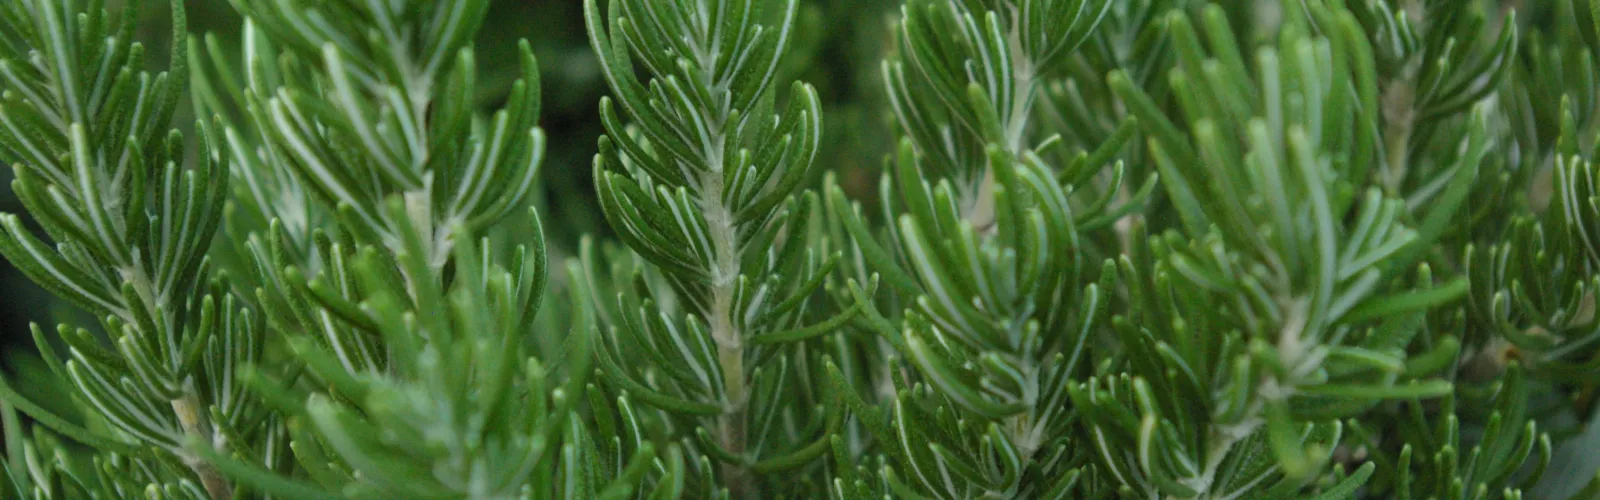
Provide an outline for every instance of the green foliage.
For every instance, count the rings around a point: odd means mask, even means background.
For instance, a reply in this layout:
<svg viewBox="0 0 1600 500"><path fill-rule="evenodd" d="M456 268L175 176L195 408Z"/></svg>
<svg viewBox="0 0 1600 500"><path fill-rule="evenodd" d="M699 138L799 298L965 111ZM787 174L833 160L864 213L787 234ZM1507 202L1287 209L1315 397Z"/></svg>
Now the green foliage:
<svg viewBox="0 0 1600 500"><path fill-rule="evenodd" d="M891 479L891 486L946 498L998 495L1008 497L1062 497L1079 478L1077 452L1062 441L1072 431L1067 388L1083 366L1086 340L1104 318L1114 275L1100 272L1100 283L1079 287L1095 267L1078 252L1079 226L1105 209L1121 181L1121 166L1099 200L1089 200L1073 185L1094 177L1106 161L1078 157L1064 186L1036 152L1031 138L1040 134L1030 118L1044 78L1054 72L1112 7L1105 1L1027 1L1006 12L980 3L912 2L905 7L899 46L905 60L887 62L884 72L897 119L910 135L898 154L893 180L886 180L885 209L890 222L891 251L862 229L852 231L858 245L878 256L873 266L906 307L900 327L879 324L877 329L921 375L913 387L895 379L901 389L877 437L895 448L892 455L913 487ZM834 213L850 229L865 226L837 188L828 193ZM1086 212L1074 214L1074 199L1092 207Z"/></svg>
<svg viewBox="0 0 1600 500"><path fill-rule="evenodd" d="M800 352L807 340L829 333L855 313L850 309L811 323L809 301L837 260L811 229L818 198L802 190L822 138L820 101L811 86L795 83L780 110L773 82L792 36L799 3L793 1L722 0L668 3L622 0L601 7L592 0L585 2L590 38L615 97L602 100L599 111L607 129L595 165L596 189L607 219L622 241L649 265L633 265L632 274L659 273L660 277L617 294L611 323L599 358L608 384L660 410L693 441L702 475L717 463L719 483L700 484L708 493L720 487L741 498L763 491L789 491L777 474L805 467L826 451L826 432L820 397L806 379L818 371L817 360ZM649 78L642 83L634 67L642 67ZM624 271L616 279L637 280Z"/></svg>
<svg viewBox="0 0 1600 500"><path fill-rule="evenodd" d="M3 498L1284 498L1593 498L1600 490L1591 451L1600 396L1600 169L1600 0L1249 0L613 0L515 7L491 2L236 0L215 6L238 15L193 36L181 2L164 9L100 0L21 0L0 5L0 159L14 166L15 215L0 215L0 254L63 304L59 328L32 327L37 356L8 353L0 388ZM172 42L148 52L136 39ZM173 125L192 108L196 125Z"/></svg>
<svg viewBox="0 0 1600 500"><path fill-rule="evenodd" d="M175 494L201 494L200 483L214 495L224 495L225 480L186 448L189 441L250 443L264 435L254 424L266 415L231 375L241 366L259 361L264 325L227 294L225 283L212 281L205 257L227 194L226 167L202 140L195 168L185 168L186 140L168 127L189 76L181 63L169 73L144 73L144 47L129 40L135 17L111 15L99 3L15 2L0 9L5 34L0 70L5 76L4 156L17 162L13 191L45 231L43 240L10 214L0 219L0 252L39 285L97 317L104 337L64 324L57 331L68 350L59 355L39 327L33 330L52 373L71 381L70 398L92 410L83 426L46 413L34 418L56 430L148 462L147 477ZM30 496L51 496L40 477L13 479ZM176 8L175 29L184 27L183 10ZM10 397L19 409L40 407ZM192 478L179 471L185 464L195 471ZM210 140L208 127L201 124L200 135Z"/></svg>

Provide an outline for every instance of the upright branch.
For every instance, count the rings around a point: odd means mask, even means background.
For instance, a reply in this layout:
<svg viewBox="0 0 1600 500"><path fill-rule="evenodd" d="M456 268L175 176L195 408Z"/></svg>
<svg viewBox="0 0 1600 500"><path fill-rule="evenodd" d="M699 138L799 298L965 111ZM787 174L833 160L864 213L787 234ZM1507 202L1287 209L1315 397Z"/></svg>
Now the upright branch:
<svg viewBox="0 0 1600 500"><path fill-rule="evenodd" d="M990 229L997 214L995 204L996 177L985 149L994 146L1016 160L1031 150L1038 131L1030 127L1034 106L1046 81L1054 76L1111 10L1111 2L1100 0L1008 0L984 2L950 2L914 0L905 3L899 31L899 57L884 62L883 73L896 117L933 174L951 179L959 190L964 217L977 229Z"/></svg>
<svg viewBox="0 0 1600 500"><path fill-rule="evenodd" d="M544 151L544 135L536 126L540 111L537 63L525 43L519 55L523 78L514 84L506 106L482 122L476 111L476 61L470 45L488 10L488 1L434 2L411 1L320 4L261 0L233 0L236 7L249 21L246 61L248 89L235 107L242 108L259 139L265 163L276 164L261 174L283 171L293 172L294 182L252 182L251 189L276 189L292 196L306 193L339 219L339 232L393 254L405 247L403 227L413 227L422 234L427 273L402 272L407 281L438 279L448 266L456 242L474 239L509 214L521 210L532 192ZM278 223L298 223L304 214L272 210L261 217L288 215ZM237 123L229 139L250 143L244 123ZM385 206L395 200L403 205L402 213L390 213Z"/></svg>
<svg viewBox="0 0 1600 500"><path fill-rule="evenodd" d="M1112 199L1083 196L1080 188L1109 177L1113 195L1123 176L1119 165L1110 176L1100 175L1128 139L1126 134L1069 165L1050 165L1035 150L1059 139L1032 122L1034 104L1046 81L1057 76L1112 8L1112 2L1091 0L951 1L913 0L903 8L898 57L885 63L883 72L898 123L906 135L887 190L897 260L874 262L874 269L908 305L898 326L880 318L874 328L916 368L914 381L933 390L902 391L889 410L892 421L877 437L894 444L896 463L920 493L938 498L1009 497L1061 498L1073 495L1081 471L1070 447L1058 444L1071 436L1067 381L1085 366L1087 342L1106 314L1116 269L1084 264L1079 225L1106 214ZM830 189L828 202L866 254L886 255L838 189ZM923 422L937 422L956 431L933 431ZM862 297L859 307L870 310L878 307Z"/></svg>
<svg viewBox="0 0 1600 500"><path fill-rule="evenodd" d="M1153 496L1184 498L1241 498L1263 481L1299 486L1331 460L1328 443L1337 442L1347 419L1387 399L1418 400L1452 393L1450 378L1433 378L1441 365L1405 365L1407 348L1452 358L1461 346L1455 338L1426 338L1419 318L1430 308L1456 301L1467 291L1464 279L1435 283L1433 269L1419 250L1438 245L1446 222L1458 214L1490 144L1481 113L1450 137L1453 154L1436 168L1434 200L1427 212L1412 214L1406 201L1387 189L1389 177L1376 176L1386 159L1381 131L1387 126L1375 77L1374 49L1355 12L1333 3L1284 2L1285 21L1274 42L1249 54L1241 50L1220 6L1207 6L1198 17L1173 12L1167 19L1178 62L1168 75L1178 120L1161 111L1152 94L1134 85L1125 71L1111 74L1109 84L1149 133L1148 146L1182 230L1147 236L1120 264L1131 277L1129 314L1114 321L1118 334L1138 362L1128 374L1101 373L1073 391L1073 401L1087 416L1092 432L1134 435L1151 452L1122 456L1107 442L1096 443L1103 463L1122 487ZM1238 458L1265 452L1275 456L1270 468L1232 467ZM1167 290L1184 290L1185 299L1164 300Z"/></svg>
<svg viewBox="0 0 1600 500"><path fill-rule="evenodd" d="M174 44L172 72L146 73L145 49L130 38L140 17L135 9L114 16L94 1L86 8L75 2L31 0L0 6L0 92L0 158L16 163L15 193L46 234L40 239L13 215L0 216L0 252L38 284L100 318L105 338L63 325L59 330L70 349L64 362L36 326L35 338L51 370L71 381L72 396L104 416L112 436L98 436L23 400L18 406L73 439L122 453L151 448L186 465L193 475L157 473L152 480L169 484L198 483L212 498L231 498L233 487L194 450L256 444L229 442L260 437L255 430L233 428L242 421L259 422L256 407L240 395L231 375L237 365L255 363L261 354L259 324L209 279L205 256L219 222L228 186L224 155L210 148L210 129L204 122L197 126L204 141L191 150L170 123L188 78L183 43ZM186 25L181 3L173 3L173 35L181 41ZM190 150L199 164L193 168L183 166Z"/></svg>
<svg viewBox="0 0 1600 500"><path fill-rule="evenodd" d="M1500 20L1488 19L1486 13L1470 5L1434 2L1395 1L1352 4L1348 8L1371 47L1371 81L1362 81L1361 85L1374 85L1379 93L1378 110L1384 158L1374 170L1382 187L1391 195L1407 197L1414 207L1433 194L1424 181L1433 179L1439 166L1420 161L1429 149L1454 145L1451 128L1475 106L1501 89L1503 80L1509 78L1519 43L1515 11L1507 9ZM1486 35L1483 28L1497 21L1498 31Z"/></svg>
<svg viewBox="0 0 1600 500"><path fill-rule="evenodd" d="M792 406L782 388L792 382L786 345L824 334L851 313L802 328L808 296L821 285L820 275L833 259L810 247L808 226L815 198L799 188L809 174L821 135L821 110L813 88L795 83L780 113L772 85L792 35L798 7L796 0L707 0L692 2L612 1L603 12L594 0L585 3L590 37L614 96L601 102L601 115L609 134L601 139L596 165L596 185L607 219L624 242L666 276L670 289L650 292L673 295L685 305L683 325L666 310L631 312L650 319L628 322L619 328L644 349L661 351L648 357L655 365L623 369L619 344L601 355L610 375L646 401L666 409L701 415L697 432L707 455L722 463L719 477L736 498L757 495L755 473L803 465L824 450L824 438L751 425L794 410L809 421L814 409ZM646 373L681 375L649 388ZM754 361L777 355L774 363L757 368ZM647 310L668 301L646 300ZM635 72L636 65L646 71L644 82Z"/></svg>

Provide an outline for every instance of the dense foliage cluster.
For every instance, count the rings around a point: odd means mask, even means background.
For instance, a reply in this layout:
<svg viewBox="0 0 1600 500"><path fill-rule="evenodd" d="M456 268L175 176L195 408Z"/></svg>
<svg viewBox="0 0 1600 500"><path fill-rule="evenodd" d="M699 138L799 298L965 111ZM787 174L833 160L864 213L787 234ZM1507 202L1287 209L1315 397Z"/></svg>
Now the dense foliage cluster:
<svg viewBox="0 0 1600 500"><path fill-rule="evenodd" d="M182 1L171 2L169 49L149 51L145 5L99 0L15 0L0 5L0 160L13 167L14 214L0 215L0 255L63 304L58 328L31 327L36 356L10 355L0 385L3 498L1122 498L1227 500L1249 498L1599 498L1600 380L1600 0L595 0L530 8L581 17L580 58L530 41L487 0L230 0L239 28L192 36ZM572 114L593 117L594 128L552 126ZM569 102L585 84L607 96Z"/></svg>

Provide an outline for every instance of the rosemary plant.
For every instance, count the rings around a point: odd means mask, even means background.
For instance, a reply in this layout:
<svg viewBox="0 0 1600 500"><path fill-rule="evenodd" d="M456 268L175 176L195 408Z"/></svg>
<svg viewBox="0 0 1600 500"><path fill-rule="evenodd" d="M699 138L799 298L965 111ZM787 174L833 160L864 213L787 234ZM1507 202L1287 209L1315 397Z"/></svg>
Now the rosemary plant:
<svg viewBox="0 0 1600 500"><path fill-rule="evenodd" d="M550 272L537 216L509 256L493 253L486 237L499 220L527 205L545 149L544 135L536 126L540 108L539 65L526 44L521 46L520 74L503 109L481 119L475 107L476 66L470 43L488 8L487 1L345 5L242 1L235 4L247 20L243 78L221 66L209 100L224 108L216 89L241 80L249 83L233 103L249 120L229 129L230 141L247 152L238 175L246 181L235 221L240 251L253 263L259 296L299 364L292 370L254 370L243 373L289 420L290 448L308 483L265 477L256 482L296 497L320 490L354 496L499 498L518 495L578 497L631 491L656 455L648 443L630 457L597 457L596 441L573 407L585 385L591 324L581 312L572 320L565 365L551 366L527 350ZM591 465L609 459L615 470ZM239 470L251 465L221 460Z"/></svg>
<svg viewBox="0 0 1600 500"><path fill-rule="evenodd" d="M1083 285L1079 275L1098 271L1079 251L1079 226L1102 214L1118 194L1123 170L1118 166L1108 187L1093 182L1126 135L1091 156L1080 157L1058 175L1037 152L1059 145L1059 136L1047 136L1033 122L1045 79L1054 76L1110 10L1111 2L1075 0L1004 3L908 2L900 29L900 59L885 64L884 72L897 120L908 134L884 199L899 212L889 232L905 265L881 260L875 268L908 305L898 328L877 317L875 323L920 374L915 386L902 386L880 431L915 490L942 498L989 496L1056 498L1070 494L1080 472L1068 457L1076 452L1059 441L1071 432L1067 387L1083 362L1086 342L1106 314L1112 275L1100 272L1100 282ZM836 188L829 199L867 255L886 255ZM1075 214L1074 199L1095 207Z"/></svg>
<svg viewBox="0 0 1600 500"><path fill-rule="evenodd" d="M0 215L0 255L64 304L57 329L30 328L38 354L7 353L0 381L0 498L838 498L1451 499L1600 498L1600 414L1600 186L1600 0L903 0L864 6L841 0L587 0L564 7L535 2L524 11L572 14L566 43L505 42L526 35L549 41L488 0L230 0L238 28L191 36L182 2L171 2L171 47L147 52L140 2L17 0L0 5L0 159L13 167L17 215ZM606 228L545 218L593 206ZM601 99L587 128L561 121L592 104ZM545 84L558 94L560 120L544 116Z"/></svg>
<svg viewBox="0 0 1600 500"><path fill-rule="evenodd" d="M854 315L853 308L810 324L808 302L835 262L809 229L818 200L799 186L807 180L821 135L821 107L814 89L796 82L779 112L773 81L790 40L798 9L798 1L714 0L699 2L614 1L603 10L593 0L586 1L589 34L615 98L602 101L599 112L610 134L602 138L595 166L596 188L607 218L619 237L663 279L620 300L601 358L608 382L667 412L709 465L718 464L707 492L722 488L736 498L752 498L788 482L763 476L807 466L828 449L817 394L795 396L817 365L803 354L804 341L828 333ZM650 75L645 83L635 74L636 64Z"/></svg>
<svg viewBox="0 0 1600 500"><path fill-rule="evenodd" d="M70 382L70 398L89 409L87 422L69 422L13 395L13 404L56 431L109 451L94 468L103 470L136 461L133 485L117 480L104 488L131 494L146 489L176 496L231 497L231 484L193 448L248 448L259 438L260 402L247 396L234 375L238 367L258 362L262 353L262 322L234 301L223 284L213 281L205 258L228 192L226 165L213 154L210 126L197 125L203 140L193 147L170 125L188 79L180 43L173 47L180 61L170 72L145 73L145 47L130 40L137 16L112 14L96 3L29 1L0 6L0 70L4 83L3 157L17 163L14 191L44 232L42 239L11 214L0 219L0 252L40 285L98 318L102 335L64 323L55 334L68 347L63 357L40 327L33 334L51 371ZM104 491L42 471L31 479L12 479L25 495L61 497ZM175 3L173 25L180 34L185 27L182 6ZM193 169L184 166L191 150L198 159Z"/></svg>

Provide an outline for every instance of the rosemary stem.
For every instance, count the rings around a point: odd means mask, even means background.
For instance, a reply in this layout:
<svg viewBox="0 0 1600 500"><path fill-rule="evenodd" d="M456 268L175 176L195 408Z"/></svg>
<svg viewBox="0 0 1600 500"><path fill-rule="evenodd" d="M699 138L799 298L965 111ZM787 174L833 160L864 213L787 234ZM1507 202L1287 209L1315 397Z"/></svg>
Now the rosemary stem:
<svg viewBox="0 0 1600 500"><path fill-rule="evenodd" d="M743 335L734 319L734 301L741 267L737 236L737 221L722 197L724 189L722 148L725 137L717 137L711 142L709 167L699 179L701 203L709 230L708 235L714 251L711 274L711 304L706 318L717 347L725 394L723 413L717 417L716 432L719 446L735 456L744 457L746 450L746 411L748 391L745 373ZM725 484L733 498L750 498L753 493L746 463L725 462L720 466Z"/></svg>
<svg viewBox="0 0 1600 500"><path fill-rule="evenodd" d="M203 441L205 446L212 446L210 426L202 415L200 402L193 395L188 395L170 402L184 434L191 439L198 438ZM212 500L231 500L233 496L233 488L229 481L215 468L197 457L187 456L183 457L185 463L198 477Z"/></svg>

